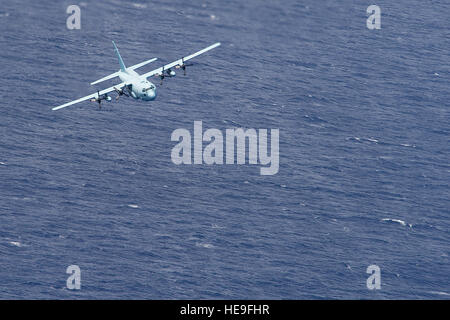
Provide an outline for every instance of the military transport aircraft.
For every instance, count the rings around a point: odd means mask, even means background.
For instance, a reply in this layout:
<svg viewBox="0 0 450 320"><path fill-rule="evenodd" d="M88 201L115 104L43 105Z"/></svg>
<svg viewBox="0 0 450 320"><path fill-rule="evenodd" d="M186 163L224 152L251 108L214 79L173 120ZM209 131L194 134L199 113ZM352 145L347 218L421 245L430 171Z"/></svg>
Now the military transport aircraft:
<svg viewBox="0 0 450 320"><path fill-rule="evenodd" d="M155 85L146 79L153 76L159 77L161 81L161 86L165 77L174 77L176 74L173 69L182 69L186 76L186 67L191 65L185 62L189 60L221 45L220 43L216 43L206 48L188 56L182 58L150 72L140 75L134 70L157 60L157 58L151 59L127 68L122 58L116 45L113 40L114 48L118 58L120 67L119 71L91 83L93 85L108 80L119 77L122 82L109 88L105 89L71 102L52 108L52 110L57 110L88 100L93 102L97 102L100 108L103 100L108 101L112 100L108 93L115 91L117 95L116 99L123 95L137 99L141 99L145 101L150 101L155 100L157 94Z"/></svg>

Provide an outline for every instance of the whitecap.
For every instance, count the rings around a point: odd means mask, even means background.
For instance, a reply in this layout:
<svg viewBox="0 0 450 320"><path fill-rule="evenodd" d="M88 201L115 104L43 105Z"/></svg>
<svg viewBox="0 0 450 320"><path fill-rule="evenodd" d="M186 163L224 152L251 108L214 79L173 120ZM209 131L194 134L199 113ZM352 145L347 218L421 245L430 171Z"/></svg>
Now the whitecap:
<svg viewBox="0 0 450 320"><path fill-rule="evenodd" d="M405 221L397 219L383 218L382 221L386 221L399 223L404 226L406 226L406 225Z"/></svg>
<svg viewBox="0 0 450 320"><path fill-rule="evenodd" d="M450 296L450 294L446 292L436 291L430 291L429 293L433 294L446 296Z"/></svg>
<svg viewBox="0 0 450 320"><path fill-rule="evenodd" d="M196 243L196 246L211 249L209 248L213 248L215 247L211 244L207 243Z"/></svg>
<svg viewBox="0 0 450 320"><path fill-rule="evenodd" d="M14 241L10 241L9 243L14 246L19 247L23 246L22 245L20 242Z"/></svg>
<svg viewBox="0 0 450 320"><path fill-rule="evenodd" d="M137 3L133 3L132 5L137 8L142 9L148 8L147 7L147 5L145 4Z"/></svg>
<svg viewBox="0 0 450 320"><path fill-rule="evenodd" d="M408 224L404 221L399 219L383 218L382 221L391 222L393 222L401 224L403 226L409 226L411 229L412 225L413 224Z"/></svg>
<svg viewBox="0 0 450 320"><path fill-rule="evenodd" d="M128 207L133 208L139 208L139 206L135 204L129 204Z"/></svg>

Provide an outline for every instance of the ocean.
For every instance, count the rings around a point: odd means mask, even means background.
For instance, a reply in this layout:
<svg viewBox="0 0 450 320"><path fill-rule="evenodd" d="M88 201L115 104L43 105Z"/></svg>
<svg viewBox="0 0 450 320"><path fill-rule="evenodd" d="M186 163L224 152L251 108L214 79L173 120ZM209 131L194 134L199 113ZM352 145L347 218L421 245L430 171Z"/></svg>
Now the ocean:
<svg viewBox="0 0 450 320"><path fill-rule="evenodd" d="M355 0L185 1L178 0L80 1L81 30L66 27L68 1L36 1L12 0L0 6L0 57L2 93L0 104L0 299L449 299L450 127L449 99L450 55L449 1L375 1L381 9L381 30L369 30L366 25L368 2ZM211 128L279 129L279 173L261 176L259 165L175 165L171 159L171 133L180 127L193 131L194 121L202 121L204 130ZM88 83L119 70L111 41L115 41L127 66L155 57L160 59L137 71L146 72L220 41L223 45L193 60L195 65L160 84L154 77L158 92L156 101L144 102L123 97L100 108L88 101L54 112L51 108L118 83L115 79L92 87ZM80 291L67 288L67 266L80 266ZM381 289L369 290L367 268L372 265L379 266Z"/></svg>

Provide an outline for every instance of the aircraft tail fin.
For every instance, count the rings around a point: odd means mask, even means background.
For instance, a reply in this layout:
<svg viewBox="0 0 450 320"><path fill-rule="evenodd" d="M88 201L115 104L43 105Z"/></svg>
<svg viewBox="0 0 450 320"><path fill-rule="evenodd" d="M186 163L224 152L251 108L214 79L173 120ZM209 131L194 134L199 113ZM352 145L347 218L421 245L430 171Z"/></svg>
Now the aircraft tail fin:
<svg viewBox="0 0 450 320"><path fill-rule="evenodd" d="M121 56L117 47L114 41L111 42L113 43L115 50L115 52L118 57L119 62L121 71L125 72L126 71L126 67Z"/></svg>
<svg viewBox="0 0 450 320"><path fill-rule="evenodd" d="M132 66L128 68L125 65L117 47L114 41L111 42L113 43L115 50L115 54L116 52L119 61L120 67L120 71L111 74L93 82L92 81L91 85L99 84L98 83L112 79L119 76L120 72L127 72L127 68L129 70L134 70L157 60L157 58L154 58L140 63Z"/></svg>

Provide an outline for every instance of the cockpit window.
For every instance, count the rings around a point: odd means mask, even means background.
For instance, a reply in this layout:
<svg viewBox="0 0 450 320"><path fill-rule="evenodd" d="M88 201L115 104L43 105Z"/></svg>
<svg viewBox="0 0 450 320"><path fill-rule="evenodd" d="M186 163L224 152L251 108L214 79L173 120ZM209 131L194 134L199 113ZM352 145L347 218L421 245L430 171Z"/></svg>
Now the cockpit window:
<svg viewBox="0 0 450 320"><path fill-rule="evenodd" d="M152 84L150 87L142 89L142 92L146 92L150 90L154 90L155 88L154 84L153 86Z"/></svg>

